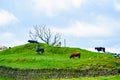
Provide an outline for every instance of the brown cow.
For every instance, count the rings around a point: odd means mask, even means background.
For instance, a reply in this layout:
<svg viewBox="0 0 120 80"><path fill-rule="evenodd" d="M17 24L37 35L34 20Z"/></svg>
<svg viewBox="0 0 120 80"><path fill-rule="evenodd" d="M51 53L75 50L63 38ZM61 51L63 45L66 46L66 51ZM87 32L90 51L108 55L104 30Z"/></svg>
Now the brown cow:
<svg viewBox="0 0 120 80"><path fill-rule="evenodd" d="M80 52L74 52L70 55L70 59L76 57L80 58Z"/></svg>

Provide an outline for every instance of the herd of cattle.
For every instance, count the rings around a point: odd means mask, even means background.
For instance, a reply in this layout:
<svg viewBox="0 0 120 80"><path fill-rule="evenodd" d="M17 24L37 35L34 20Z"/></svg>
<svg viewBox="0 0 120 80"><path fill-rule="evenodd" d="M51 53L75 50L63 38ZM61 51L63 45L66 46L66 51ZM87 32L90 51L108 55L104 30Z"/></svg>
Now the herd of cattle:
<svg viewBox="0 0 120 80"><path fill-rule="evenodd" d="M44 48L38 47L36 44L36 52L39 53L41 52L43 55L44 51ZM39 44L39 42L35 40L28 40L29 43L32 43Z"/></svg>
<svg viewBox="0 0 120 80"><path fill-rule="evenodd" d="M95 50L99 51L98 52L102 51L102 52L114 55L115 58L120 58L120 54L116 53L108 52L106 52L104 47L95 47ZM80 58L80 52L74 52L70 55L70 59L76 57ZM36 46L36 52L39 53L44 53L44 48L43 48ZM37 44L40 43L34 40L28 40L29 43L35 43ZM60 43L58 44L56 44L60 46L62 44Z"/></svg>
<svg viewBox="0 0 120 80"><path fill-rule="evenodd" d="M80 52L74 52L70 55L70 59L76 57L80 58ZM44 48L38 47L36 44L36 52L38 53L42 53L43 55L44 52ZM37 44L40 43L35 40L28 40L29 43L33 43ZM61 46L61 42L60 42L55 46L60 47Z"/></svg>
<svg viewBox="0 0 120 80"><path fill-rule="evenodd" d="M95 47L95 51L96 49L99 53L101 51L108 54L112 54L115 58L120 58L120 53L118 53L106 52L104 47ZM35 40L28 40L29 43L35 43L36 45L36 52L38 53L42 53L43 55L44 51L44 48L38 47L37 43L38 45L39 43L39 42ZM80 54L81 56L80 52L74 52L70 55L70 59L76 57L80 58ZM61 42L60 42L55 46L60 47L61 46ZM2 49L1 47L0 49Z"/></svg>

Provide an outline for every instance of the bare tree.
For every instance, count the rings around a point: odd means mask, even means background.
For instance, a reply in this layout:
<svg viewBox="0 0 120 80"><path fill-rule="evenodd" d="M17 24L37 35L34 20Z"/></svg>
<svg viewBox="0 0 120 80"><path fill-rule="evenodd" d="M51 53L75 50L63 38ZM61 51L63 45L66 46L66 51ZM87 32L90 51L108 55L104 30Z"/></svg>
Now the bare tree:
<svg viewBox="0 0 120 80"><path fill-rule="evenodd" d="M51 32L53 31L45 26L47 25L41 25L43 26L37 25L35 26L34 27L34 31L32 32L33 31L29 31L29 36L31 39L35 39L38 38L44 42L49 45L53 45L53 46L57 43L58 43L61 38L61 34L59 33Z"/></svg>
<svg viewBox="0 0 120 80"><path fill-rule="evenodd" d="M35 35L32 31L31 33L31 29L29 32L29 36L32 40L36 40L37 39L37 35Z"/></svg>

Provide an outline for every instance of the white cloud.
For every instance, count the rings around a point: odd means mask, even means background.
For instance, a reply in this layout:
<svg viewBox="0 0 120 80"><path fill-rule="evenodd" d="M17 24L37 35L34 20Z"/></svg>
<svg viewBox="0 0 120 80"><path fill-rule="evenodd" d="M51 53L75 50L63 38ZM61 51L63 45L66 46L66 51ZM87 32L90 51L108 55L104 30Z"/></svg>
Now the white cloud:
<svg viewBox="0 0 120 80"><path fill-rule="evenodd" d="M103 39L98 39L94 40L91 40L93 41L89 42L90 47L101 46L105 46L106 45L108 41Z"/></svg>
<svg viewBox="0 0 120 80"><path fill-rule="evenodd" d="M68 25L69 26L64 28L60 29L62 28L56 29L58 28L54 29L54 31L63 33L63 34L76 36L79 37L110 37L115 35L119 33L116 32L120 29L119 25L120 27L120 25L119 21L117 21L113 19L103 16L99 15L100 16L97 16L94 23L82 22L78 20L75 21Z"/></svg>
<svg viewBox="0 0 120 80"><path fill-rule="evenodd" d="M0 25L3 25L16 22L17 21L18 21L16 17L11 13L2 9L0 9Z"/></svg>
<svg viewBox="0 0 120 80"><path fill-rule="evenodd" d="M13 34L9 32L3 32L5 33L0 33L1 34L0 39L0 45L3 45L8 46L8 43L10 43L10 40L14 38L14 34Z"/></svg>
<svg viewBox="0 0 120 80"><path fill-rule="evenodd" d="M18 39L16 35L12 33L8 32L3 32L5 33L1 33L0 40L0 45L3 45L8 47L11 46L11 47L23 44L25 44L25 40L27 39L23 38L25 39ZM27 42L27 41L26 40L26 42Z"/></svg>
<svg viewBox="0 0 120 80"><path fill-rule="evenodd" d="M97 36L101 37L102 35L102 37L111 36L112 35L111 32L108 27L100 26L101 25L96 25L85 23L83 23L79 21L76 21L68 27L67 28L59 29L55 29L54 31L60 32L64 34L71 35L79 37L97 37Z"/></svg>
<svg viewBox="0 0 120 80"><path fill-rule="evenodd" d="M0 39L3 40L5 40L12 39L14 36L15 35L9 32L3 32L5 33L1 33Z"/></svg>
<svg viewBox="0 0 120 80"><path fill-rule="evenodd" d="M12 43L8 45L10 46L14 47L12 46L16 46L20 45L25 44L25 41L21 40L16 40L18 39L14 40L9 43Z"/></svg>
<svg viewBox="0 0 120 80"><path fill-rule="evenodd" d="M53 16L56 15L57 12L68 10L72 8L80 8L84 0L33 0L34 5L34 9L39 12L39 11L42 12L43 12L49 16Z"/></svg>
<svg viewBox="0 0 120 80"><path fill-rule="evenodd" d="M115 10L120 11L120 1L118 0L114 0L114 6Z"/></svg>

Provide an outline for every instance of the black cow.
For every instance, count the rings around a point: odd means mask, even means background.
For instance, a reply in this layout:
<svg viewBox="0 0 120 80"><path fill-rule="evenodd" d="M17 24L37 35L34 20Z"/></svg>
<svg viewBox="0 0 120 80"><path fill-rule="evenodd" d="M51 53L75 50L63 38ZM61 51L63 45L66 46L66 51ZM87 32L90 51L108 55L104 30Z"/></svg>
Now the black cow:
<svg viewBox="0 0 120 80"><path fill-rule="evenodd" d="M40 43L36 41L38 40L28 40L29 43L38 43L36 44Z"/></svg>
<svg viewBox="0 0 120 80"><path fill-rule="evenodd" d="M114 56L116 58L120 58L120 54L115 53Z"/></svg>
<svg viewBox="0 0 120 80"><path fill-rule="evenodd" d="M44 51L44 48L42 48L38 47L36 51L38 53L40 53L40 51L43 55Z"/></svg>
<svg viewBox="0 0 120 80"><path fill-rule="evenodd" d="M97 52L101 51L105 52L105 48L103 47L95 47L95 50L99 51Z"/></svg>

